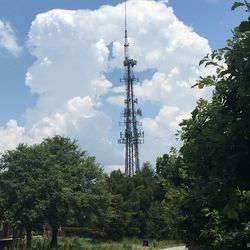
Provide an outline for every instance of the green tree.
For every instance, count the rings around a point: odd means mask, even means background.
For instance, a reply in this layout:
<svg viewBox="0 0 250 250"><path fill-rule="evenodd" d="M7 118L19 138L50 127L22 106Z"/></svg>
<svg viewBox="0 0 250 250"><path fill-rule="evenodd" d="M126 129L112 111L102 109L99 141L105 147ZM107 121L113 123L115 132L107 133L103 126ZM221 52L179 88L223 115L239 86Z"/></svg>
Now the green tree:
<svg viewBox="0 0 250 250"><path fill-rule="evenodd" d="M42 157L41 149L38 145L30 146L21 144L14 150L8 151L1 156L1 176L0 181L3 215L5 221L11 223L14 227L14 229L25 229L27 234L27 246L31 247L31 233L32 229L37 228L41 225L43 219L42 216L45 210L45 202L40 198L43 191L40 184L38 176L40 176L41 168L40 157Z"/></svg>
<svg viewBox="0 0 250 250"><path fill-rule="evenodd" d="M81 224L98 225L98 220L105 216L103 214L105 209L108 209L109 199L106 184L106 177L99 165L95 162L95 158L90 156L84 151L82 151L77 142L61 136L55 136L55 137L45 139L41 145L47 153L46 165L46 170L43 176L43 181L46 188L44 195L47 204L46 207L46 220L52 228L52 235L51 246L57 246L57 234L59 226L63 226L67 224L69 219L73 218Z"/></svg>
<svg viewBox="0 0 250 250"><path fill-rule="evenodd" d="M27 234L27 246L30 247L31 243L31 234L32 230L44 225L50 225L52 229L51 247L55 247L57 244L58 227L73 224L78 226L84 224L96 234L101 234L105 223L106 213L108 213L111 199L107 189L106 181L106 177L99 165L95 162L95 158L90 156L80 148L76 141L63 136L54 136L56 137L46 139L40 144L29 146L21 144L14 150L8 151L2 155L1 160L0 191L1 207L4 211L4 219L12 224L16 228L25 229Z"/></svg>
<svg viewBox="0 0 250 250"><path fill-rule="evenodd" d="M109 191L112 192L113 196L112 208L114 213L109 224L106 225L110 238L117 239L124 237L139 237L162 238L166 236L166 235L160 225L156 226L156 222L162 221L161 225L165 224L162 215L164 208L161 203L165 195L162 191L162 187L158 180L158 178L152 166L148 163L144 163L140 171L131 177L125 177L120 170L112 172L108 180Z"/></svg>
<svg viewBox="0 0 250 250"><path fill-rule="evenodd" d="M157 158L156 166L156 170L158 181L160 186L159 189L165 195L152 208L152 219L153 227L158 228L161 238L176 239L180 239L179 225L182 222L183 216L180 212L180 207L184 204L181 202L186 198L189 189L188 185L190 182L189 177L187 173L187 167L184 163L183 157L175 148L171 148L169 154L165 154L161 157ZM159 214L157 219L157 209L159 210L158 214Z"/></svg>
<svg viewBox="0 0 250 250"><path fill-rule="evenodd" d="M211 103L201 99L192 113L192 117L182 122L181 127L180 137L183 142L180 152L187 167L188 183L187 181L188 193L180 208L182 215L182 220L180 225L182 236L190 247L196 245L200 249L245 249L250 241L249 230L250 212L249 208L250 202L249 196L250 188L249 180L250 176L249 164L250 160L250 47L250 18L244 21L234 30L233 39L228 41L228 47L213 52L201 61L206 66L211 65L216 68L217 74L199 80L196 85L201 88L208 86L213 86L214 90ZM233 9L243 5L250 11L248 1L234 3Z"/></svg>
<svg viewBox="0 0 250 250"><path fill-rule="evenodd" d="M116 240L121 240L126 234L126 215L127 211L125 209L125 201L128 194L127 194L129 189L130 191L129 185L126 178L123 173L119 170L115 171L112 171L107 181L109 192L112 193L111 211L112 211L109 215L108 221L105 225L105 231L107 234L109 239Z"/></svg>

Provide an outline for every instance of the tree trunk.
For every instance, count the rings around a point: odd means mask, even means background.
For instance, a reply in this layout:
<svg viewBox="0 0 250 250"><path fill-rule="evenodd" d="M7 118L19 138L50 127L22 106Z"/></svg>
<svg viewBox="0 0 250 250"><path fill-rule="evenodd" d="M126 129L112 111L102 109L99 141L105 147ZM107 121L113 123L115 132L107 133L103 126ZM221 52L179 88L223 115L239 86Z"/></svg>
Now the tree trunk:
<svg viewBox="0 0 250 250"><path fill-rule="evenodd" d="M4 238L8 238L9 236L9 232L8 234L9 231L8 224L5 224L4 222L3 227L3 236Z"/></svg>
<svg viewBox="0 0 250 250"><path fill-rule="evenodd" d="M32 241L32 237L31 228L29 228L27 229L26 227L26 245L28 249L31 248Z"/></svg>
<svg viewBox="0 0 250 250"><path fill-rule="evenodd" d="M57 241L58 227L54 226L52 226L52 234L51 243L51 247L57 247Z"/></svg>
<svg viewBox="0 0 250 250"><path fill-rule="evenodd" d="M18 233L16 228L13 228L13 240L15 240L18 236L18 234L16 233Z"/></svg>

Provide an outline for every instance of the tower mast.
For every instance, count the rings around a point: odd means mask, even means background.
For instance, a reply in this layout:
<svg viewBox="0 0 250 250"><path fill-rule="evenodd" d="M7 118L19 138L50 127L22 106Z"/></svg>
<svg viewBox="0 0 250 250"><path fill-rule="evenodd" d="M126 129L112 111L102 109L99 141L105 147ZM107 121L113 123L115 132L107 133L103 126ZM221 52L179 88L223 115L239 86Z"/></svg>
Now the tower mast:
<svg viewBox="0 0 250 250"><path fill-rule="evenodd" d="M133 67L137 64L136 60L129 58L129 45L128 41L127 20L127 4L125 0L125 32L124 55L124 59L123 63L124 67L124 75L122 79L125 83L125 98L124 102L125 106L122 113L123 121L119 124L123 124L125 127L125 131L120 133L120 138L118 141L119 144L125 144L125 175L130 177L136 172L140 170L139 151L139 144L144 143L144 132L137 128L142 126L142 123L137 120L137 116L141 116L142 114L141 110L135 106L138 104L138 99L134 95L134 83L136 79L133 72Z"/></svg>

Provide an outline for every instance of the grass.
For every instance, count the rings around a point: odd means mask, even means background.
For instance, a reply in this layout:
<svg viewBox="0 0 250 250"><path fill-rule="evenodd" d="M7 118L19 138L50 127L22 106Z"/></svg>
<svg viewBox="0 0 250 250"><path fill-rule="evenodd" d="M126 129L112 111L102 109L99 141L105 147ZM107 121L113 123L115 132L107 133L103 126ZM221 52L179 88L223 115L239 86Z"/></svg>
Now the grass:
<svg viewBox="0 0 250 250"><path fill-rule="evenodd" d="M92 242L83 238L75 237L58 237L58 250L147 250L153 250L180 245L180 242L172 241L157 241L155 240L149 241L149 247L142 247L142 240L136 239L126 239L120 242L113 242L109 241L105 242ZM50 249L49 244L49 240L46 238L33 238L32 250L46 250ZM15 250L24 249L20 245Z"/></svg>
<svg viewBox="0 0 250 250"><path fill-rule="evenodd" d="M149 249L147 250L156 249L160 249L164 248L178 245L177 242L171 241L158 241L154 240L149 242L149 247L143 247L142 244L142 240L134 239L127 239L120 242L101 242L97 243L87 242L82 241L82 244L80 244L78 249L89 250L142 250Z"/></svg>

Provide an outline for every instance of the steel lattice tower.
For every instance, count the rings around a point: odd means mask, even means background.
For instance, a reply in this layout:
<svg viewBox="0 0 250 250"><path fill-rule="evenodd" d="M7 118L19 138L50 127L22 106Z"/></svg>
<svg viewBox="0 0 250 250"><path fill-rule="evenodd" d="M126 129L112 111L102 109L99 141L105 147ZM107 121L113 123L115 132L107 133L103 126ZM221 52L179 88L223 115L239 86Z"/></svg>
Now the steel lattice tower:
<svg viewBox="0 0 250 250"><path fill-rule="evenodd" d="M118 141L119 144L125 144L125 176L132 176L136 172L140 170L139 151L138 145L144 143L144 132L137 128L142 126L142 123L137 120L137 116L142 116L142 111L135 106L138 104L138 99L134 95L134 83L136 79L133 72L133 67L137 64L136 60L129 58L129 48L127 26L127 18L126 1L125 3L125 32L124 55L124 59L123 63L124 67L124 75L122 79L125 83L125 98L124 102L125 106L123 111L121 114L123 121L119 123L125 126L125 131L120 133L120 138Z"/></svg>

